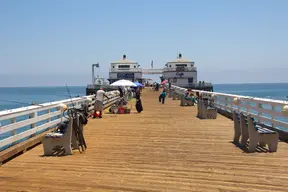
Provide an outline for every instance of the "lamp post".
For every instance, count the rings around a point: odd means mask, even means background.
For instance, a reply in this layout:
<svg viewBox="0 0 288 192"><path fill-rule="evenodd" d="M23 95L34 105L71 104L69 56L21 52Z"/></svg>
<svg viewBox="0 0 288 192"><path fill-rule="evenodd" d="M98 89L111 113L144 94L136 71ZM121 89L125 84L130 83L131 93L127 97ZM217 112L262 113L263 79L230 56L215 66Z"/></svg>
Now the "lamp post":
<svg viewBox="0 0 288 192"><path fill-rule="evenodd" d="M98 68L99 70L98 69L98 73L97 77L99 77L99 73L100 67L99 63L95 64L92 64L92 86L94 84L95 80L95 74L94 67Z"/></svg>

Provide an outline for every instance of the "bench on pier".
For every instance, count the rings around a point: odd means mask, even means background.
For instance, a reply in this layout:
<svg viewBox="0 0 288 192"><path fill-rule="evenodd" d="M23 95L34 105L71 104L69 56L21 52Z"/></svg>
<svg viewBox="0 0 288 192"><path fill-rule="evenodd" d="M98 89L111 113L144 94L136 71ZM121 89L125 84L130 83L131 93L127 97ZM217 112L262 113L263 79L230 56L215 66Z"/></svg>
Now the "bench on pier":
<svg viewBox="0 0 288 192"><path fill-rule="evenodd" d="M54 151L56 147L63 147L66 155L72 155L72 145L71 147L72 140L73 122L72 120L68 121L63 124L61 124L61 128L60 132L55 132L46 134L44 137L43 144L44 154L45 156L49 156L53 155L53 151Z"/></svg>
<svg viewBox="0 0 288 192"><path fill-rule="evenodd" d="M168 94L168 98L172 98L175 90L171 88L170 87Z"/></svg>
<svg viewBox="0 0 288 192"><path fill-rule="evenodd" d="M247 119L247 115L242 112L240 112L240 114L236 112L235 108L233 111L234 130L234 143L238 143L239 141L240 135L241 137L241 145L245 146L246 145L249 138L248 128Z"/></svg>
<svg viewBox="0 0 288 192"><path fill-rule="evenodd" d="M79 145L82 144L78 141L81 140L83 143L84 137L83 140L79 136L79 134L82 135L84 130L83 128L88 122L88 114L86 114L82 111L78 111L81 113L77 113L74 117L69 117L69 121L67 121L61 124L56 130L56 132L49 133L44 136L43 144L44 154L45 156L52 155L53 155L53 150L57 149L55 148L60 146L59 150L60 149L64 148L66 156L67 155L72 155L72 150L75 149L79 149Z"/></svg>
<svg viewBox="0 0 288 192"><path fill-rule="evenodd" d="M197 117L201 119L216 119L217 117L217 109L213 106L213 102L207 100L199 99L198 98L197 106L198 114L197 112Z"/></svg>
<svg viewBox="0 0 288 192"><path fill-rule="evenodd" d="M195 105L194 101L185 99L185 98L182 94L180 101L180 106L194 106Z"/></svg>
<svg viewBox="0 0 288 192"><path fill-rule="evenodd" d="M270 152L274 152L277 151L279 133L263 127L257 125L254 119L251 115L244 114L243 112L237 113L236 110L233 110L234 132L234 142L239 142L240 135L241 137L241 145L246 146L246 145L249 138L249 144L248 151L250 152L254 152L258 144L263 147L267 144Z"/></svg>
<svg viewBox="0 0 288 192"><path fill-rule="evenodd" d="M254 118L250 115L248 115L247 118L248 122L249 142L249 149L248 147L249 152L254 152L258 144L263 147L267 144L270 152L277 152L279 133L275 131L273 131L271 130L260 126L255 124Z"/></svg>
<svg viewBox="0 0 288 192"><path fill-rule="evenodd" d="M180 99L180 95L174 91L172 94L172 99L175 100L179 100Z"/></svg>

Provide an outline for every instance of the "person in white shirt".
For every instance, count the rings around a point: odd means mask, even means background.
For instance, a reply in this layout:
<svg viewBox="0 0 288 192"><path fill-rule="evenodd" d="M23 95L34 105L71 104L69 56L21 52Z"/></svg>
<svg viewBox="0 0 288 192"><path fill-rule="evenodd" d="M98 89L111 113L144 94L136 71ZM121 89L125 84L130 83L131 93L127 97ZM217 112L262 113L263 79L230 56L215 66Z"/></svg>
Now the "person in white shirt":
<svg viewBox="0 0 288 192"><path fill-rule="evenodd" d="M102 118L103 104L104 98L105 96L108 100L108 96L105 93L104 89L102 88L100 88L96 93L96 95L94 107L94 119L96 116L96 112L99 111L100 113L99 118Z"/></svg>

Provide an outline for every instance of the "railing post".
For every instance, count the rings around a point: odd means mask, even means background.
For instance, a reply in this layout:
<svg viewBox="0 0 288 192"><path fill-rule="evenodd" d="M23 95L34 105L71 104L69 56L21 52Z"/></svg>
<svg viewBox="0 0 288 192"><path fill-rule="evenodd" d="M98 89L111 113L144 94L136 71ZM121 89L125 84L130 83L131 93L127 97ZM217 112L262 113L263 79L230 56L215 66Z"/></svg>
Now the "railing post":
<svg viewBox="0 0 288 192"><path fill-rule="evenodd" d="M11 119L11 123L14 124L12 123L16 123L16 117L15 117ZM15 129L11 131L12 136L16 135L16 129ZM12 142L12 145L15 145L15 142Z"/></svg>
<svg viewBox="0 0 288 192"><path fill-rule="evenodd" d="M239 114L240 112L240 102L242 101L238 100L237 105L237 110ZM233 111L232 110L232 112L233 112Z"/></svg>
<svg viewBox="0 0 288 192"><path fill-rule="evenodd" d="M261 103L257 103L257 105L258 111L257 109L258 117L258 123L261 124L262 122L260 118L261 118L262 114L263 113L259 111L263 108L263 107Z"/></svg>
<svg viewBox="0 0 288 192"><path fill-rule="evenodd" d="M271 127L274 128L275 124L274 126L275 114L274 116L275 109L275 105L273 104L271 104L272 113L271 118Z"/></svg>
<svg viewBox="0 0 288 192"><path fill-rule="evenodd" d="M250 113L251 109L251 104L249 100L246 100L246 104L247 106L246 107L247 113Z"/></svg>
<svg viewBox="0 0 288 192"><path fill-rule="evenodd" d="M225 108L226 111L228 107L228 102L229 104L228 99L225 95L224 101L225 100L224 104Z"/></svg>
<svg viewBox="0 0 288 192"><path fill-rule="evenodd" d="M48 113L50 117L49 117L47 121L48 122L52 121L51 120L51 116L50 116L51 110L52 109L48 109Z"/></svg>
<svg viewBox="0 0 288 192"><path fill-rule="evenodd" d="M29 119L31 119L36 118L38 114L37 111L29 115ZM32 129L36 127L36 123L32 123L34 124L31 124L31 129ZM30 137L34 137L36 135L36 131L33 135L32 133Z"/></svg>
<svg viewBox="0 0 288 192"><path fill-rule="evenodd" d="M61 119L61 124L63 121L63 114L60 107L56 107L56 111L60 111L60 115L57 115L57 119Z"/></svg>

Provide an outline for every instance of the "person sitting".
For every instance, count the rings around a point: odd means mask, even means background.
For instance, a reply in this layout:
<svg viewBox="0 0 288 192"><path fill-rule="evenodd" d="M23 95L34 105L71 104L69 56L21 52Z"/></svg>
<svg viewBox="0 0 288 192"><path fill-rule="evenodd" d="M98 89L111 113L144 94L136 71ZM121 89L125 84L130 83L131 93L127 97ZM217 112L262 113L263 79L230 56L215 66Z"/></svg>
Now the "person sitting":
<svg viewBox="0 0 288 192"><path fill-rule="evenodd" d="M196 98L194 94L192 93L191 92L190 97L191 99L194 104L196 103Z"/></svg>
<svg viewBox="0 0 288 192"><path fill-rule="evenodd" d="M189 88L184 94L184 99L187 100L191 100L190 96L191 90Z"/></svg>

